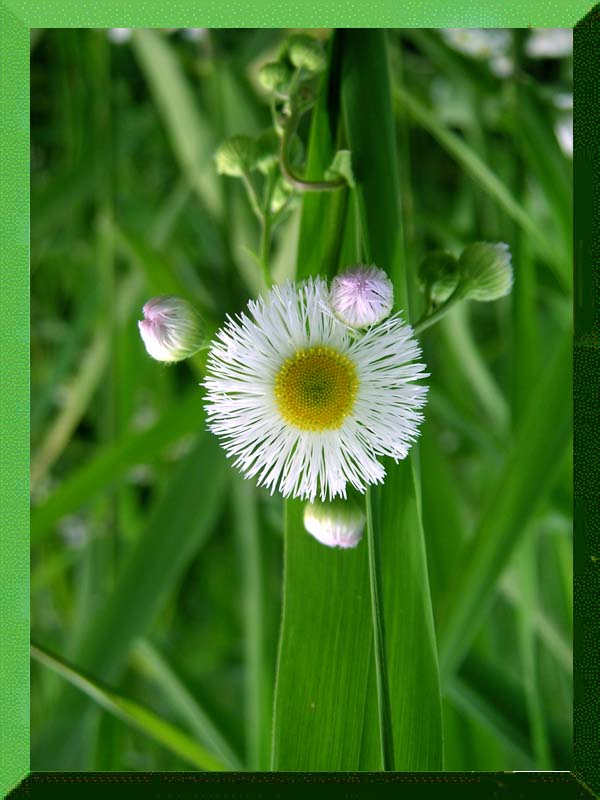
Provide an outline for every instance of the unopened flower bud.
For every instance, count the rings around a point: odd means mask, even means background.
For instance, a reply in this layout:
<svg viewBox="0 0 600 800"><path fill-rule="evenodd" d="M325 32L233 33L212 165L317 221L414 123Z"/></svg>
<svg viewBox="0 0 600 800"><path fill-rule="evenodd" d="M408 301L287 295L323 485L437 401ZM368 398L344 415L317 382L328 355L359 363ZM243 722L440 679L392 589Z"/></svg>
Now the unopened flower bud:
<svg viewBox="0 0 600 800"><path fill-rule="evenodd" d="M285 44L285 48L287 56L295 68L302 68L311 73L320 73L326 68L326 56L322 45L315 39L309 36L302 34L297 34L290 37Z"/></svg>
<svg viewBox="0 0 600 800"><path fill-rule="evenodd" d="M393 286L385 272L374 266L357 265L349 268L343 273L335 277L332 283L330 294L330 305L334 313L341 321L354 328L363 328L376 324L389 316L393 306L394 299Z"/></svg>
<svg viewBox="0 0 600 800"><path fill-rule="evenodd" d="M311 535L321 543L329 547L337 547L346 549L356 547L363 535L366 518L362 508L353 500L338 499L328 502L316 501L312 503L306 503L304 510L304 527Z"/></svg>
<svg viewBox="0 0 600 800"><path fill-rule="evenodd" d="M257 155L256 141L247 136L240 135L231 137L223 142L215 152L214 157L218 173L234 177L239 177L254 167Z"/></svg>
<svg viewBox="0 0 600 800"><path fill-rule="evenodd" d="M174 296L161 296L150 299L143 307L144 320L138 322L140 333L148 353L154 359L163 362L178 362L195 354L203 345L204 326L201 317L192 305L184 299Z"/></svg>
<svg viewBox="0 0 600 800"><path fill-rule="evenodd" d="M285 61L281 60L280 61L268 62L261 67L258 73L258 79L260 83L267 91L279 94L284 94L293 76L293 72L290 66Z"/></svg>
<svg viewBox="0 0 600 800"><path fill-rule="evenodd" d="M457 259L449 253L444 251L434 251L426 255L419 268L419 280L423 289L429 289L431 298L436 304L445 302L457 286L459 278L459 269Z"/></svg>
<svg viewBox="0 0 600 800"><path fill-rule="evenodd" d="M493 243L479 242L467 246L463 251L459 260L459 266L461 274L461 281L465 286L465 296L471 299L479 301L493 301L507 295L511 290L513 282L513 272L511 264L511 256L508 244L502 243Z"/></svg>

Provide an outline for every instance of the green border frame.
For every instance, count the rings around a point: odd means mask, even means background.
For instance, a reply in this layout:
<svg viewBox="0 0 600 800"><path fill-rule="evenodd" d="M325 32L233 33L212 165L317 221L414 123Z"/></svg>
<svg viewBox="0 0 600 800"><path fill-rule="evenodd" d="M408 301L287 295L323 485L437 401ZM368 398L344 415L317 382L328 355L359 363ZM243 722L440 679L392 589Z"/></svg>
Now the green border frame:
<svg viewBox="0 0 600 800"><path fill-rule="evenodd" d="M29 772L29 543L27 533L28 508L29 274L29 29L34 27L187 26L200 23L207 27L552 27L573 27L589 8L586 0L529 0L525 3L498 4L495 0L454 0L443 5L410 0L395 4L385 0L365 5L358 0L342 13L336 0L297 0L293 9L259 0L250 7L240 1L224 4L217 0L146 0L97 0L84 6L80 0L1 0L0 5L0 261L1 268L0 313L4 387L0 395L1 510L0 571L0 791L3 796ZM574 797L587 785L600 794L600 698L598 677L600 658L600 530L597 490L600 475L597 442L597 405L600 394L600 360L598 346L600 280L589 264L600 264L600 165L597 148L600 113L600 46L600 9L596 6L577 27L575 37L575 246L576 266L574 377L575 451L575 659L577 669L575 691L575 774L581 783L568 780L568 773L553 773L556 787L568 785ZM21 785L26 791L42 784L63 794L71 786L79 793L85 781L87 795L100 776L48 775L33 775ZM497 788L491 795L487 778L475 781L488 797L536 785L548 796L551 777L489 776ZM170 776L169 795L178 796L201 782L213 798L228 790L219 777L187 779ZM448 773L443 776L426 774L374 780L378 783L434 783L454 784L466 797L466 776ZM236 781L236 797L251 791L270 797L265 780L281 785L285 775L247 779L229 775L228 782ZM140 775L104 778L130 793L134 783L157 786L158 777ZM334 784L345 782L341 775L326 787L328 794L358 797L370 776L348 776L353 791L332 792ZM314 783L328 779L314 775ZM288 780L301 782L297 775Z"/></svg>

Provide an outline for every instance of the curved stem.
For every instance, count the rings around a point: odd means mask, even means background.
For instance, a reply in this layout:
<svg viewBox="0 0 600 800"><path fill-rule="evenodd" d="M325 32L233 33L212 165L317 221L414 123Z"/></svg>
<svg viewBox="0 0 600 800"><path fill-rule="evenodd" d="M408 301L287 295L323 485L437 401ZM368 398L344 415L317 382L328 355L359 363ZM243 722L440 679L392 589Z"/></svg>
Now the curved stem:
<svg viewBox="0 0 600 800"><path fill-rule="evenodd" d="M304 179L295 174L288 160L289 156L289 144L296 130L300 116L297 111L293 111L284 127L283 135L281 139L280 156L280 166L282 174L289 183L297 190L303 192L316 192L333 191L342 188L347 185L346 181L342 178L331 181L312 181Z"/></svg>
<svg viewBox="0 0 600 800"><path fill-rule="evenodd" d="M459 283L455 290L445 302L438 307L430 314L425 313L413 326L414 335L418 335L429 327L437 322L459 301L464 298L466 293L464 284Z"/></svg>

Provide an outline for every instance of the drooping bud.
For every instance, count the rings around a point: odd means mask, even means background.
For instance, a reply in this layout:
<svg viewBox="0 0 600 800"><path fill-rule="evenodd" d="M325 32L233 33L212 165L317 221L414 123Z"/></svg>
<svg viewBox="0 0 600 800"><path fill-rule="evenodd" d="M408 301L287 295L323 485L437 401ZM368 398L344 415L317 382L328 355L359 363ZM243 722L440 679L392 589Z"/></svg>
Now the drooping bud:
<svg viewBox="0 0 600 800"><path fill-rule="evenodd" d="M163 362L174 363L192 357L203 345L204 325L202 319L196 310L187 300L174 296L161 296L150 299L143 307L144 320L138 322L140 333L148 353L154 359Z"/></svg>
<svg viewBox="0 0 600 800"><path fill-rule="evenodd" d="M326 66L326 57L325 52L321 44L315 38L302 34L297 34L288 38L284 46L287 57L294 67L298 69L302 68L311 73L316 74L322 72Z"/></svg>
<svg viewBox="0 0 600 800"><path fill-rule="evenodd" d="M353 500L338 499L328 502L317 501L305 504L303 521L305 530L321 543L329 547L337 547L345 549L356 547L362 537L366 520L365 514L360 506Z"/></svg>
<svg viewBox="0 0 600 800"><path fill-rule="evenodd" d="M422 290L430 292L431 299L437 304L445 302L457 286L459 278L459 268L457 259L446 251L433 251L426 256L420 265L418 275Z"/></svg>
<svg viewBox="0 0 600 800"><path fill-rule="evenodd" d="M513 270L511 264L511 255L508 244L502 243L493 243L479 242L467 246L463 251L459 260L459 267L461 274L461 283L465 288L465 296L470 299L484 302L496 300L510 293L513 282Z"/></svg>
<svg viewBox="0 0 600 800"><path fill-rule="evenodd" d="M334 314L343 322L351 327L362 328L376 324L389 316L393 306L394 298L393 286L385 272L374 266L357 265L350 268L333 279L329 301Z"/></svg>
<svg viewBox="0 0 600 800"><path fill-rule="evenodd" d="M293 72L289 64L282 60L270 62L263 65L258 72L258 79L260 83L267 91L279 94L285 94L293 75Z"/></svg>
<svg viewBox="0 0 600 800"><path fill-rule="evenodd" d="M234 177L239 177L253 168L255 164L257 156L257 148L255 140L247 136L240 135L231 137L223 142L215 152L214 157L218 173Z"/></svg>

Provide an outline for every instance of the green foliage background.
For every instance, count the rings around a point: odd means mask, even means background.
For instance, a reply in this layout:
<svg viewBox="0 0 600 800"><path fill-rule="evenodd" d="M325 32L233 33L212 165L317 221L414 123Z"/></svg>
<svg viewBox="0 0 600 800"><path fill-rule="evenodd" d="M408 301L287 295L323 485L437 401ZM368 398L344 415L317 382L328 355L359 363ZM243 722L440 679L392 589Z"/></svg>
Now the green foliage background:
<svg viewBox="0 0 600 800"><path fill-rule="evenodd" d="M31 687L32 769L157 770L198 769L379 769L365 541L353 553L327 552L302 531L299 503L284 504L236 476L203 423L200 358L169 368L148 359L136 329L142 305L152 294L175 293L195 301L213 330L263 288L253 256L259 234L238 182L217 176L211 154L225 135L259 133L271 120L255 75L287 33L279 30L216 30L196 42L176 32L138 30L125 45L113 45L103 30L36 31L32 38L31 381L32 496L31 625L35 645ZM276 233L271 258L275 279L336 271L366 253L389 272L414 321L421 309L414 273L422 257L432 248L459 251L472 240L507 241L516 271L513 293L500 303L461 305L422 337L431 388L419 449L374 498L376 536L380 536L396 769L438 769L460 770L569 769L571 748L572 620L570 389L572 169L556 138L554 93L571 91L571 58L530 60L525 51L527 31L512 32L513 77L499 78L486 62L452 50L436 30L313 32L329 44L330 65L319 102L302 129L309 171L319 175L340 142L352 148L359 188L324 197L306 196Z"/></svg>

